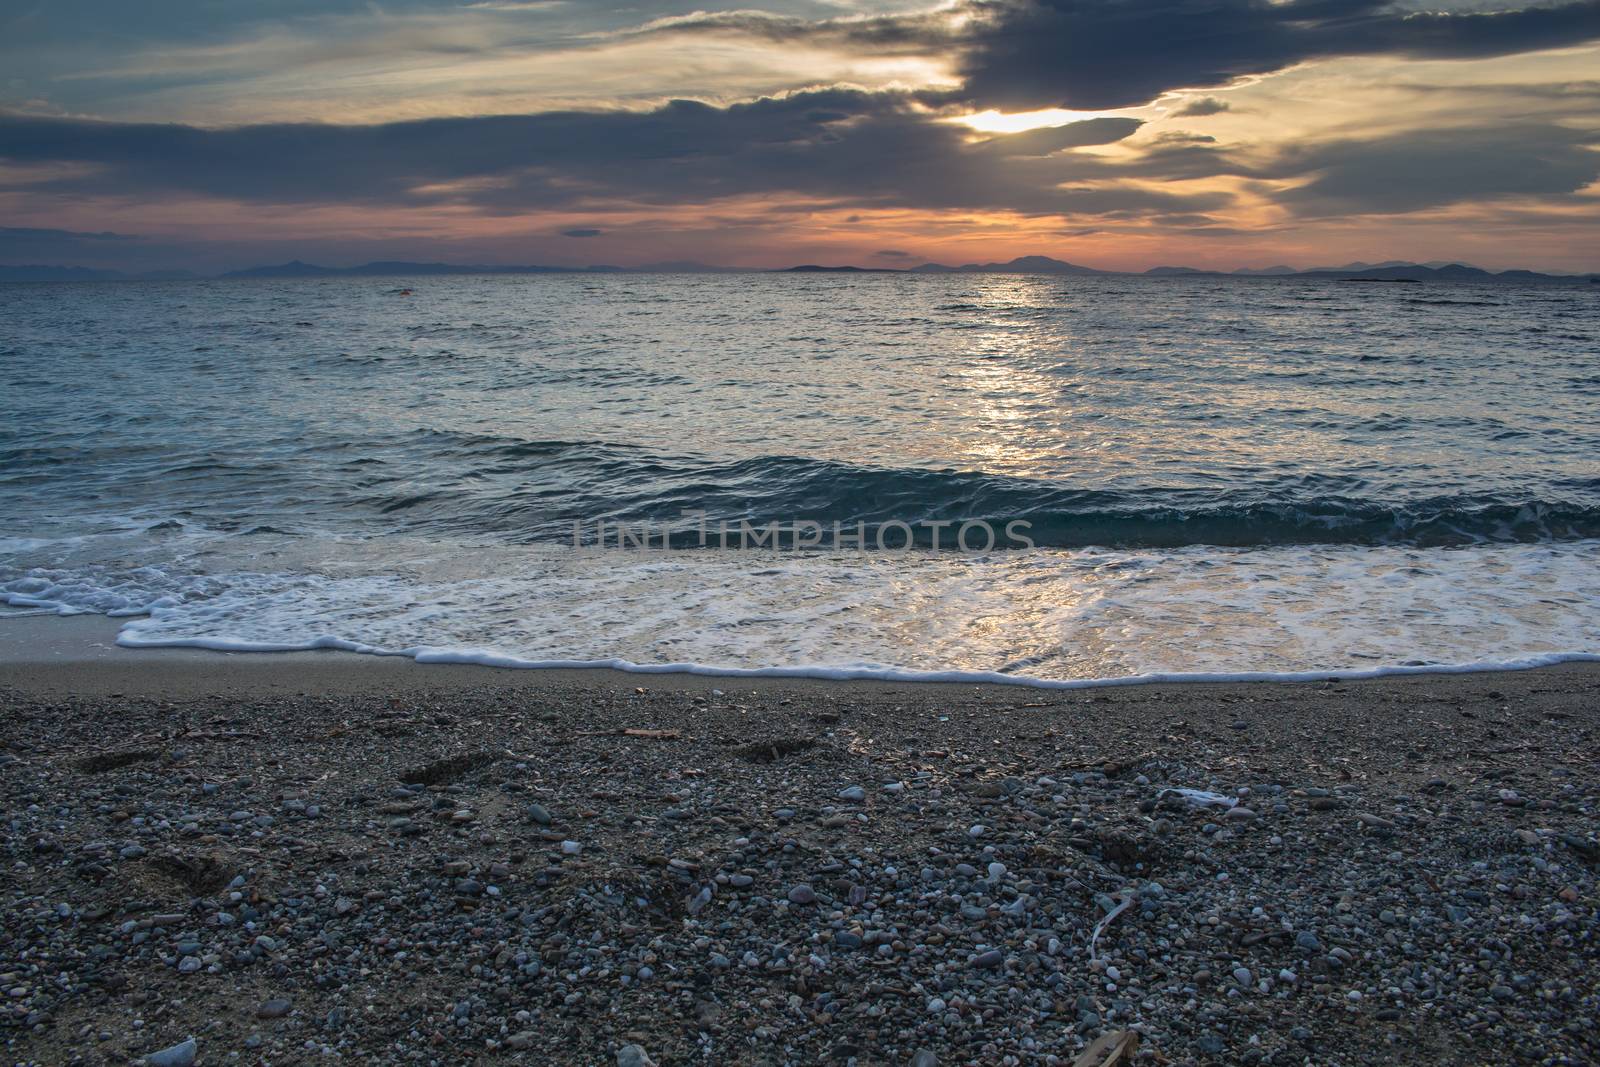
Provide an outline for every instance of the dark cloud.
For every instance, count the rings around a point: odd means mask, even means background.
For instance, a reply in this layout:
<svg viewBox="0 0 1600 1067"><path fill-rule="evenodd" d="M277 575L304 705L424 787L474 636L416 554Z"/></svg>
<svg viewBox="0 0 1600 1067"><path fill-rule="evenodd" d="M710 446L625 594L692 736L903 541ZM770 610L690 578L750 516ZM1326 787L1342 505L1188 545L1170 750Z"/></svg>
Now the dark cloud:
<svg viewBox="0 0 1600 1067"><path fill-rule="evenodd" d="M1171 90L1226 85L1244 77L1275 72L1304 61L1338 56L1389 55L1429 59L1470 59L1565 47L1600 38L1600 0L1557 3L1464 12L1406 11L1385 0L968 0L956 10L967 18L954 20L947 13L810 21L745 12L694 15L657 24L651 32L737 34L873 53L954 56L964 85L943 99L1011 111L1058 106L1092 111L1142 105Z"/></svg>
<svg viewBox="0 0 1600 1067"><path fill-rule="evenodd" d="M786 196L860 208L1000 209L1038 215L1215 209L1228 199L1224 194L1190 194L1118 184L1119 170L1105 160L1069 151L1071 146L1109 143L1138 129L1134 120L1100 119L1032 133L984 139L927 111L906 95L834 89L722 107L679 100L649 112L549 112L528 115L427 120L368 126L264 125L216 129L0 115L0 158L15 162L86 164L81 173L54 181L51 191L68 195L158 196L181 193L277 203L338 202L410 206L451 202L508 214L611 203L658 205L700 204L750 195Z"/></svg>
<svg viewBox="0 0 1600 1067"><path fill-rule="evenodd" d="M7 245L23 243L31 245L44 244L76 244L84 242L117 242L142 240L137 236L104 231L98 232L84 232L50 228L0 227L0 242Z"/></svg>
<svg viewBox="0 0 1600 1067"><path fill-rule="evenodd" d="M1224 85L1249 75L1266 74L1307 60L1337 56L1384 54L1433 59L1485 57L1567 46L1600 37L1600 0L1474 13L1403 12L1380 0L997 0L973 5L978 14L961 66L965 97L984 106L1017 110L1050 106L1103 109L1143 104L1172 89Z"/></svg>
<svg viewBox="0 0 1600 1067"><path fill-rule="evenodd" d="M726 36L766 40L782 44L796 44L872 53L881 56L922 55L958 44L961 38L948 12L912 13L863 17L857 16L817 20L753 10L720 12L696 11L686 15L659 19L645 25L635 35Z"/></svg>
<svg viewBox="0 0 1600 1067"><path fill-rule="evenodd" d="M1600 131L1584 131L1546 123L1504 127L1420 131L1361 141L1343 140L1289 150L1264 174L1282 178L1310 177L1277 198L1303 216L1327 216L1353 213L1390 214L1419 211L1463 202L1535 197L1548 200L1571 194L1600 179Z"/></svg>
<svg viewBox="0 0 1600 1067"><path fill-rule="evenodd" d="M1231 110L1231 105L1214 97L1197 97L1189 100L1180 108L1172 114L1177 117L1204 117L1226 112Z"/></svg>
<svg viewBox="0 0 1600 1067"><path fill-rule="evenodd" d="M603 231L598 228L592 228L582 227L563 230L562 236L573 238L590 238L602 235Z"/></svg>

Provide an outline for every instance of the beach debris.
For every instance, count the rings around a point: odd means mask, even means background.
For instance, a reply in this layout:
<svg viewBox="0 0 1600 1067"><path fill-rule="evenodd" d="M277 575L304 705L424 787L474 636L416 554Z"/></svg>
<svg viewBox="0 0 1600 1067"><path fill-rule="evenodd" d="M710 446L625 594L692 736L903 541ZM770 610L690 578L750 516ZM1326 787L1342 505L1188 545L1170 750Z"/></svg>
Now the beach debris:
<svg viewBox="0 0 1600 1067"><path fill-rule="evenodd" d="M136 763L158 760L161 754L153 750L134 750L98 754L81 759L76 764L78 770L87 773L100 773L123 768Z"/></svg>
<svg viewBox="0 0 1600 1067"><path fill-rule="evenodd" d="M582 732L576 735L581 738L608 737L619 737L658 740L679 740L682 736L680 731L675 729L654 729L629 727L611 730L591 731Z"/></svg>
<svg viewBox="0 0 1600 1067"><path fill-rule="evenodd" d="M401 782L414 785L427 785L442 784L489 765L502 758L500 752L478 751L459 754L438 760L424 766L404 772L400 778Z"/></svg>
<svg viewBox="0 0 1600 1067"><path fill-rule="evenodd" d="M789 755L808 750L816 745L817 741L811 738L775 738L768 740L762 740L739 746L733 750L735 755L750 762L759 763L771 763Z"/></svg>
<svg viewBox="0 0 1600 1067"><path fill-rule="evenodd" d="M1092 932L1090 942L1090 958L1093 963L1097 958L1096 952L1098 940L1102 933L1110 924L1133 904L1137 898L1136 894L1128 890L1123 890L1114 898L1110 898L1116 901L1105 916L1096 924Z"/></svg>
<svg viewBox="0 0 1600 1067"><path fill-rule="evenodd" d="M1203 808L1233 808L1238 802L1236 798L1205 790L1183 787L1173 787L1162 790L1156 799L1160 800L1174 795L1192 806Z"/></svg>
<svg viewBox="0 0 1600 1067"><path fill-rule="evenodd" d="M1104 1033L1086 1048L1073 1062L1073 1067L1124 1067L1132 1063L1139 1044L1139 1035L1133 1031L1120 1030Z"/></svg>

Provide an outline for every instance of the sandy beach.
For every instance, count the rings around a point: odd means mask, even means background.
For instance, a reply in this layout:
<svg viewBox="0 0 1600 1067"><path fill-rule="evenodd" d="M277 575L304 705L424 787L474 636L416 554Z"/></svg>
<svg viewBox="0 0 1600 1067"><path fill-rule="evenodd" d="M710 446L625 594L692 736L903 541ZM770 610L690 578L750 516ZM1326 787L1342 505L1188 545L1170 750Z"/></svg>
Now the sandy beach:
<svg viewBox="0 0 1600 1067"><path fill-rule="evenodd" d="M1147 686L1051 692L1023 688L707 678L432 666L336 653L254 655L116 650L112 623L82 619L12 619L0 624L7 921L1 945L7 1056L16 1063L353 1062L1073 1064L1095 1038L1143 1063L1591 1063L1597 1056L1598 668L1580 664L1513 673L1400 677L1360 682Z"/></svg>

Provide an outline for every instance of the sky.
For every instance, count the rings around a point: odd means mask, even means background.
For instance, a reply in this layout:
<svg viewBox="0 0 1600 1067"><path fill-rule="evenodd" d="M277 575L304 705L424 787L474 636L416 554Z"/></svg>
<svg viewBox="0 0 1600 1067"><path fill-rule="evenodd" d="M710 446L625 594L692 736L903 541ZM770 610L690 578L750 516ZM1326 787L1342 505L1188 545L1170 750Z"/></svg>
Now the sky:
<svg viewBox="0 0 1600 1067"><path fill-rule="evenodd" d="M11 0L0 8L0 262L215 271L297 258L331 265L402 259L492 264L635 265L687 260L732 265L969 263L1038 253L1101 268L1323 266L1354 260L1458 260L1497 269L1600 270L1600 0L866 0L386 0L214 0L133 5L123 0Z"/></svg>

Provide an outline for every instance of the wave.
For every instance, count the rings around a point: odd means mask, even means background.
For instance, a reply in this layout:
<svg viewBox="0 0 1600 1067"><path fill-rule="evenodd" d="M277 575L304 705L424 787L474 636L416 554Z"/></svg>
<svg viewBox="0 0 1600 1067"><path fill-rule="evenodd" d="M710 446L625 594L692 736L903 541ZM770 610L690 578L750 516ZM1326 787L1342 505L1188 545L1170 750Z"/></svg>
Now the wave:
<svg viewBox="0 0 1600 1067"><path fill-rule="evenodd" d="M0 488L17 495L17 512L46 515L85 498L150 525L176 517L217 531L288 530L352 536L449 534L512 544L589 540L599 522L667 535L674 548L702 546L700 512L706 528L816 523L900 547L908 524L916 547L954 547L961 522L985 522L999 533L1013 522L1035 547L1237 547L1322 544L1448 546L1600 539L1600 479L1552 477L1533 484L1450 485L1451 492L1421 495L1401 476L1310 473L1291 474L1267 464L1216 471L1104 472L1082 483L949 468L878 466L780 454L725 460L698 454L661 455L640 447L592 441L536 440L431 429L370 436L271 441L252 454L197 449L176 457L160 448L121 444L111 450L83 441L45 441L17 447L0 438ZM62 498L58 471L79 471L71 498ZM1478 432L1497 441L1516 437L1489 419ZM1023 541L1000 537L1000 547L1015 547Z"/></svg>
<svg viewBox="0 0 1600 1067"><path fill-rule="evenodd" d="M363 496L362 508L455 532L496 532L518 542L561 541L592 535L597 522L666 534L674 548L704 544L704 527L816 522L831 535L835 525L854 534L859 524L869 544L904 544L905 532L888 524L908 524L918 547L956 547L956 527L934 531L927 524L985 521L998 532L1017 521L1036 547L1240 547L1307 544L1388 544L1430 547L1600 538L1600 512L1593 486L1575 486L1572 498L1535 499L1504 493L1460 493L1390 500L1372 493L1362 478L1321 475L1267 476L1225 489L1196 485L1078 488L1047 480L947 469L874 467L790 456L766 456L733 461L658 456L625 445L510 439L419 430L411 444L426 449L431 463L471 466L475 482L441 482L419 493L415 479L405 479L404 491Z"/></svg>

